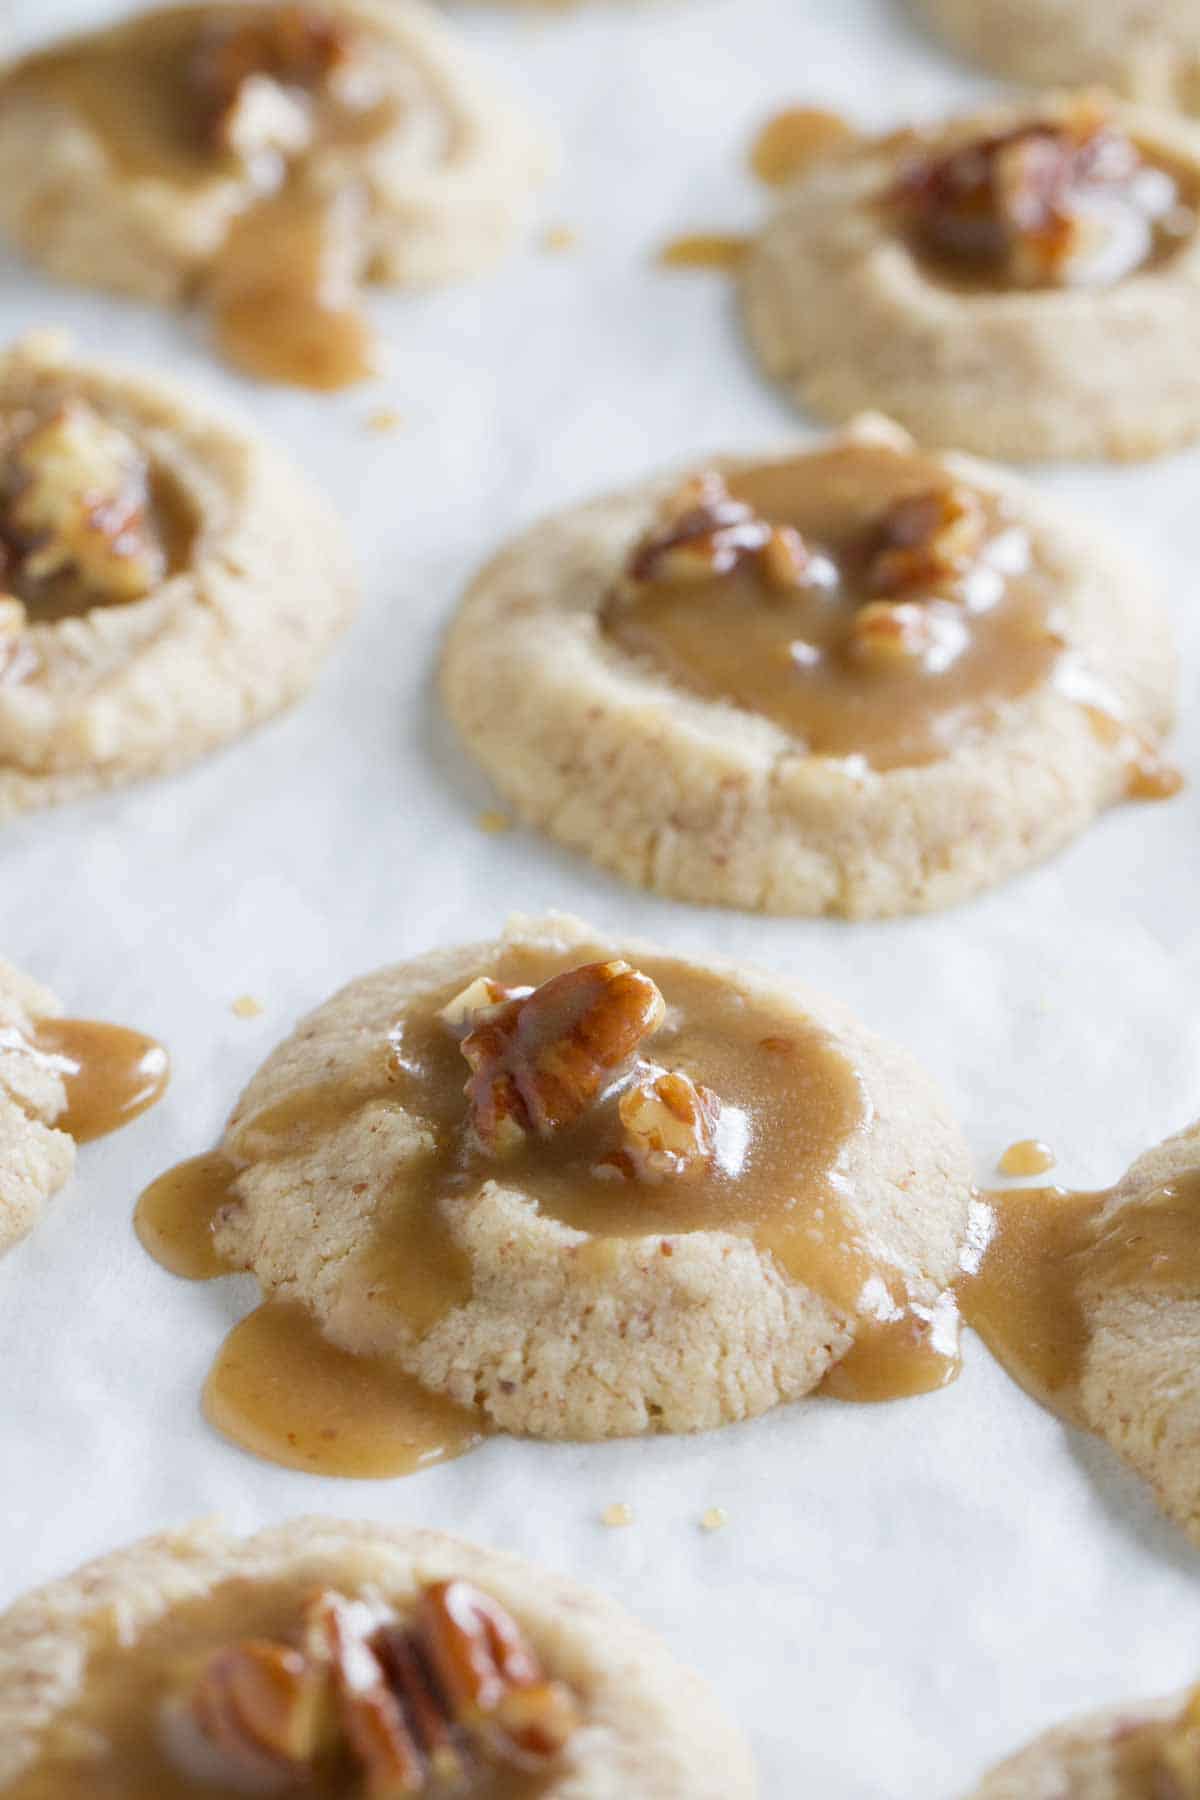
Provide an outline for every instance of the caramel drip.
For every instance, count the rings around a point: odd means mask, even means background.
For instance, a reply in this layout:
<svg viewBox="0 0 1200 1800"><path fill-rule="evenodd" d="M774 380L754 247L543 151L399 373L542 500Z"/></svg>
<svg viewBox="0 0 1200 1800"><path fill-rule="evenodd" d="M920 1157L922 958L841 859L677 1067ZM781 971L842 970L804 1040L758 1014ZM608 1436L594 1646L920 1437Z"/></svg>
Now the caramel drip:
<svg viewBox="0 0 1200 1800"><path fill-rule="evenodd" d="M143 1247L159 1264L177 1276L194 1280L208 1280L230 1271L216 1248L212 1235L219 1212L233 1200L237 1169L220 1151L199 1155L167 1171L145 1190L138 1201L133 1224Z"/></svg>
<svg viewBox="0 0 1200 1800"><path fill-rule="evenodd" d="M218 344L228 361L261 378L324 391L337 390L367 378L374 372L374 332L360 305L359 275L365 246L364 207L358 194L346 189L333 199L293 186L250 210L232 225L210 285L209 300Z"/></svg>
<svg viewBox="0 0 1200 1800"><path fill-rule="evenodd" d="M681 235L670 240L660 248L657 259L662 267L681 269L704 269L728 272L740 266L749 251L751 240L746 234L694 233Z"/></svg>
<svg viewBox="0 0 1200 1800"><path fill-rule="evenodd" d="M1053 579L1022 544L1021 535L988 496L992 564L982 561L967 574L968 597L949 607L965 638L950 666L932 670L919 660L884 669L862 666L853 633L859 609L872 596L866 576L877 523L898 501L947 486L946 474L933 459L881 445L851 443L729 476L729 491L769 524L798 529L809 548L832 560L837 586L813 582L780 595L766 590L759 574L747 564L708 580L646 582L633 594L617 593L603 615L603 630L618 647L679 686L704 698L728 701L775 723L810 754L838 758L859 756L880 770L931 763L988 726L1001 710L1051 680L1063 647L1052 623ZM1001 561L1000 544L1016 551L1012 572Z"/></svg>
<svg viewBox="0 0 1200 1800"><path fill-rule="evenodd" d="M209 189L235 216L209 271L208 292L218 344L230 361L261 378L326 391L360 381L373 372L374 334L358 303L368 245L365 198L345 186L317 197L305 184L311 156L327 150L369 145L386 134L395 120L396 107L386 100L359 108L316 92L308 98L313 144L288 161L281 189L233 155L207 143L190 69L203 33L226 22L236 24L267 8L217 4L154 11L24 60L0 87L0 98L26 96L58 105L97 138L103 152L126 179L152 181L191 195Z"/></svg>
<svg viewBox="0 0 1200 1800"><path fill-rule="evenodd" d="M34 1762L4 1786L5 1800L223 1800L233 1791L185 1772L170 1752L177 1709L210 1656L246 1638L295 1644L306 1604L327 1572L322 1564L281 1577L235 1575L194 1597L178 1600L130 1633L124 1607L96 1609L80 1628L85 1634L82 1677L40 1736ZM560 1774L534 1774L480 1763L471 1768L469 1792L473 1800L535 1800L560 1782ZM353 1800L362 1790L361 1776L340 1756L320 1760L297 1790L309 1800Z"/></svg>
<svg viewBox="0 0 1200 1800"><path fill-rule="evenodd" d="M1055 1153L1047 1143L1037 1139L1028 1139L1015 1142L1004 1151L999 1160L998 1169L1005 1176L1018 1177L1042 1174L1054 1167L1056 1160Z"/></svg>
<svg viewBox="0 0 1200 1800"><path fill-rule="evenodd" d="M1160 749L1139 732L1132 730L1120 716L1114 701L1104 705L1095 700L1083 700L1083 710L1097 739L1107 746L1115 748L1123 757L1127 771L1126 794L1128 798L1142 800L1167 800L1181 792L1186 782L1182 771L1167 758Z"/></svg>
<svg viewBox="0 0 1200 1800"><path fill-rule="evenodd" d="M813 163L855 141L858 134L843 116L823 108L803 107L785 110L770 118L755 137L750 152L750 165L757 178L769 186L785 186Z"/></svg>
<svg viewBox="0 0 1200 1800"><path fill-rule="evenodd" d="M61 1077L66 1091L66 1107L53 1123L82 1143L115 1131L155 1104L167 1089L170 1069L167 1051L156 1039L126 1028L95 1021L51 1018L41 1020L32 1039L11 1028L0 1030L0 1050L14 1051L46 1066Z"/></svg>
<svg viewBox="0 0 1200 1800"><path fill-rule="evenodd" d="M244 1448L272 1462L326 1476L381 1478L411 1474L471 1450L484 1435L480 1416L430 1392L400 1370L393 1358L352 1355L332 1344L305 1307L270 1300L236 1326L221 1347L204 1389L204 1411L216 1429Z"/></svg>
<svg viewBox="0 0 1200 1800"><path fill-rule="evenodd" d="M1119 1202L1116 1191L1073 1192L1054 1186L996 1192L986 1196L992 1213L991 1233L978 1268L961 1282L959 1297L964 1319L979 1333L1014 1379L1044 1405L1070 1419L1078 1418L1078 1386L1084 1368L1090 1334L1089 1320L1109 1298L1124 1292L1200 1294L1200 1173L1199 1169L1176 1178L1139 1197Z"/></svg>

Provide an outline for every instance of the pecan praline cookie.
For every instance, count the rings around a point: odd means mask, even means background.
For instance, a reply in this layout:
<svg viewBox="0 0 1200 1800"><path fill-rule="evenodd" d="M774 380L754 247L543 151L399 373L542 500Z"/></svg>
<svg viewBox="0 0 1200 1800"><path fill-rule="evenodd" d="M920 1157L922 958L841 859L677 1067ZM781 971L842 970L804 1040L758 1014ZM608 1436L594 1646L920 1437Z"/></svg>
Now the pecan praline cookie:
<svg viewBox="0 0 1200 1800"><path fill-rule="evenodd" d="M1194 1792L1200 1767L1200 1689L1159 1700L1111 1707L1049 1730L991 1772L968 1800L1132 1800L1141 1796L1186 1797Z"/></svg>
<svg viewBox="0 0 1200 1800"><path fill-rule="evenodd" d="M0 958L0 1256L26 1236L33 1227L46 1201L69 1180L75 1161L75 1141L54 1123L66 1109L66 1092L61 1074L44 1059L30 1058L23 1048L34 1037L40 1020L56 1017L62 1008L53 994Z"/></svg>
<svg viewBox="0 0 1200 1800"><path fill-rule="evenodd" d="M534 195L554 157L518 103L497 90L447 24L417 0L319 0L269 4L216 2L138 13L109 29L49 46L0 72L0 226L27 256L62 278L170 303L200 293L209 300L226 353L254 372L317 387L341 386L372 371L369 335L353 304L361 284L420 285L475 274L501 258L528 222Z"/></svg>
<svg viewBox="0 0 1200 1800"><path fill-rule="evenodd" d="M472 582L448 637L441 675L443 701L462 738L521 818L636 883L674 897L782 913L835 913L862 918L926 910L956 902L1051 855L1136 784L1134 766L1171 723L1175 677L1168 625L1140 571L1109 538L1005 473L959 456L926 456L897 429L867 418L824 445L788 458L709 462L700 478L664 477L549 518L506 547Z"/></svg>
<svg viewBox="0 0 1200 1800"><path fill-rule="evenodd" d="M976 1282L964 1285L963 1312L1021 1384L1062 1416L1104 1438L1151 1486L1163 1511L1200 1543L1200 1122L1142 1155L1113 1188L1092 1193L1040 1188L993 1194L994 1233Z"/></svg>
<svg viewBox="0 0 1200 1800"><path fill-rule="evenodd" d="M175 768L243 733L297 699L310 685L331 644L351 618L358 597L349 546L331 507L291 462L240 424L158 377L75 359L64 339L44 333L0 355L0 596L0 712L0 817Z"/></svg>
<svg viewBox="0 0 1200 1800"><path fill-rule="evenodd" d="M1200 247L1195 206L1200 167L1200 135L1194 125L1173 115L1066 95L1001 102L965 118L852 142L809 164L786 192L747 256L742 289L747 331L765 371L819 417L840 422L866 406L881 408L927 443L1015 459L1145 457L1188 443L1200 432Z"/></svg>
<svg viewBox="0 0 1200 1800"><path fill-rule="evenodd" d="M358 980L309 1016L266 1062L236 1107L221 1147L238 1174L214 1238L226 1264L251 1270L269 1297L302 1301L341 1348L390 1357L429 1389L482 1412L499 1429L548 1438L592 1439L650 1431L687 1432L747 1418L811 1391L852 1349L896 1342L912 1358L936 1343L970 1208L970 1154L935 1089L907 1057L863 1029L836 1003L726 963L697 963L609 940L568 916L513 920L501 940L436 953ZM952 1378L942 1361L930 1386Z"/></svg>
<svg viewBox="0 0 1200 1800"><path fill-rule="evenodd" d="M471 1792L600 1800L635 1794L670 1800L747 1800L757 1791L749 1750L700 1678L675 1662L661 1642L616 1606L565 1578L431 1531L314 1518L295 1521L240 1540L211 1522L147 1539L25 1596L0 1618L0 1793L33 1797L126 1792L186 1794L203 1772L219 1791L356 1793L365 1770L373 1792L428 1792L452 1767L472 1780ZM349 1731L350 1767L327 1768L318 1751L315 1785L300 1744ZM494 1768L491 1751L507 1722L531 1747L524 1765ZM299 1688L312 1675L335 1686L334 1721L313 1717ZM544 1703L571 1714L571 1729L558 1755L544 1754ZM421 1625L431 1594L437 1607L436 1688L423 1661L430 1633ZM320 1644L300 1636L300 1619L316 1606L323 1614ZM80 1760L80 1739L90 1729L88 1753ZM111 1747L97 1756L96 1730ZM516 1696L507 1709L495 1689Z"/></svg>
<svg viewBox="0 0 1200 1800"><path fill-rule="evenodd" d="M1200 103L1200 13L1195 0L1086 0L914 0L918 11L956 48L1010 78L1035 87L1094 82L1148 104L1196 111Z"/></svg>

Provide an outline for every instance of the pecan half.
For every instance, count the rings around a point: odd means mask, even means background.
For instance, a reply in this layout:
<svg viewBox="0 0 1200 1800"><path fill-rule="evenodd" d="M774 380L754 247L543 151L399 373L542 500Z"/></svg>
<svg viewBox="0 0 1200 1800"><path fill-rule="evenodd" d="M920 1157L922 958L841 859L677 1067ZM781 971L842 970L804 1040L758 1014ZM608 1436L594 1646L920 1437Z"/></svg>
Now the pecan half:
<svg viewBox="0 0 1200 1800"><path fill-rule="evenodd" d="M395 1800L422 1791L426 1784L425 1760L408 1726L400 1700L392 1688L374 1641L380 1623L369 1607L328 1591L313 1598L307 1611L305 1642L311 1659L319 1666L324 1660L332 1669L342 1730L355 1759L363 1771L365 1800Z"/></svg>
<svg viewBox="0 0 1200 1800"><path fill-rule="evenodd" d="M507 1760L534 1767L558 1756L579 1722L576 1704L564 1684L547 1679L537 1658L512 1616L492 1598L464 1580L449 1580L428 1585L421 1594L417 1624L431 1663L457 1723L480 1733L491 1749Z"/></svg>
<svg viewBox="0 0 1200 1800"><path fill-rule="evenodd" d="M899 595L917 588L935 591L961 579L981 553L987 538L987 516L980 496L961 483L951 482L942 487L901 498L887 510L878 528L876 544L867 569L867 585L873 593L883 596Z"/></svg>
<svg viewBox="0 0 1200 1800"><path fill-rule="evenodd" d="M67 573L73 574L97 602L129 602L143 597L164 579L167 561L150 517L149 464L130 437L81 400L69 400L9 442L0 476L0 528L11 573L34 585Z"/></svg>
<svg viewBox="0 0 1200 1800"><path fill-rule="evenodd" d="M1085 97L1057 122L1037 121L969 142L948 152L921 158L904 170L892 193L891 200L931 250L952 259L994 265L1012 282L1027 286L1064 279L1086 233L1081 201L1090 193L1125 189L1134 200L1132 184L1143 164L1134 143L1111 126L1103 105Z"/></svg>
<svg viewBox="0 0 1200 1800"><path fill-rule="evenodd" d="M646 1065L622 1094L617 1109L624 1145L598 1165L598 1172L651 1182L667 1179L697 1179L712 1162L716 1147L716 1129L720 1114L720 1102L712 1090L694 1082L684 1073Z"/></svg>
<svg viewBox="0 0 1200 1800"><path fill-rule="evenodd" d="M789 526L775 526L757 516L752 506L733 498L721 474L706 470L687 480L664 505L659 523L635 546L627 564L625 582L635 588L648 584L675 584L706 581L735 571L743 562L752 561L768 586L782 591L806 585L812 575L812 560L799 532Z"/></svg>
<svg viewBox="0 0 1200 1800"><path fill-rule="evenodd" d="M272 147L291 152L302 147L307 135L306 119L287 106L287 90L312 93L347 61L352 35L345 24L331 15L299 4L284 4L242 22L220 21L203 32L188 67L188 85L196 101L198 134L208 148L243 152Z"/></svg>
<svg viewBox="0 0 1200 1800"><path fill-rule="evenodd" d="M666 1005L655 983L622 960L588 964L551 978L526 996L506 1001L481 1015L460 1045L472 1073L466 1085L473 1132L481 1147L490 1152L512 1148L530 1134L546 1137L579 1119L625 1069L641 1043L661 1025Z"/></svg>
<svg viewBox="0 0 1200 1800"><path fill-rule="evenodd" d="M194 1723L233 1779L277 1789L303 1779L305 1771L332 1736L331 1692L326 1673L295 1648L264 1640L246 1640L216 1652L204 1667L191 1697Z"/></svg>

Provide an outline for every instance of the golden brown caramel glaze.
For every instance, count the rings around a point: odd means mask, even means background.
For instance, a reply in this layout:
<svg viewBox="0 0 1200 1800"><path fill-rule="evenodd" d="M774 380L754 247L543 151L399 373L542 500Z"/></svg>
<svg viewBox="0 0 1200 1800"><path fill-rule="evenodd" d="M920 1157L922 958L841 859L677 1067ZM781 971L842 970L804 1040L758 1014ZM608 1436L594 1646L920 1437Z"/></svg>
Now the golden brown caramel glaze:
<svg viewBox="0 0 1200 1800"><path fill-rule="evenodd" d="M393 103L331 79L357 48L357 39L317 6L216 4L151 12L25 60L8 80L8 89L56 101L94 135L120 175L192 189L232 182L239 186L236 215L213 263L208 284L219 344L233 362L262 378L325 390L356 383L372 372L373 334L358 304L359 279L366 254L365 209L355 194L339 189L319 200L305 191L305 174L315 153L368 144L385 134L396 117ZM284 101L279 116L238 125L239 100L255 80L273 84Z"/></svg>
<svg viewBox="0 0 1200 1800"><path fill-rule="evenodd" d="M1089 1341L1089 1313L1107 1297L1130 1291L1196 1296L1200 1291L1200 1172L1181 1175L1113 1209L1113 1191L1073 1192L1054 1186L996 1192L987 1197L993 1214L991 1234L977 1271L965 1278L958 1291L964 1319L979 1333L1014 1379L1042 1403L1071 1420L1078 1417L1077 1392Z"/></svg>
<svg viewBox="0 0 1200 1800"><path fill-rule="evenodd" d="M669 240L658 252L657 260L663 266L669 268L692 268L725 271L736 269L744 260L750 248L750 238L744 234L692 233L678 236Z"/></svg>
<svg viewBox="0 0 1200 1800"><path fill-rule="evenodd" d="M793 588L776 591L746 562L714 578L625 584L606 609L603 629L620 648L663 672L681 687L708 699L723 699L771 720L816 756L863 757L873 768L888 769L932 762L993 720L1000 709L1051 679L1064 646L1054 627L1052 584L1021 532L990 496L977 496L984 530L978 551L929 580L915 579L907 594L892 578L879 535L890 515L952 488L947 472L929 458L884 446L850 443L729 476L728 491L766 522L795 529L823 566Z"/></svg>
<svg viewBox="0 0 1200 1800"><path fill-rule="evenodd" d="M935 278L953 285L986 289L1113 285L1132 274L1160 267L1171 259L1194 230L1195 176L1154 156L1112 125L1103 106L1083 99L1058 120L1038 120L917 157L903 171L888 200L915 252Z"/></svg>
<svg viewBox="0 0 1200 1800"><path fill-rule="evenodd" d="M229 1272L212 1239L218 1212L234 1198L235 1166L220 1152L210 1152L191 1159L169 1170L146 1189L138 1201L134 1219L136 1233L147 1252L169 1272L191 1280L207 1280Z"/></svg>
<svg viewBox="0 0 1200 1800"><path fill-rule="evenodd" d="M159 1041L136 1031L96 1021L48 1018L40 1020L35 1037L27 1038L12 1028L0 1031L0 1045L48 1064L63 1080L67 1096L67 1108L53 1123L82 1143L117 1130L156 1103L167 1089L170 1071L169 1056Z"/></svg>
<svg viewBox="0 0 1200 1800"><path fill-rule="evenodd" d="M1005 1149L999 1160L998 1169L1005 1176L1018 1177L1042 1174L1054 1167L1056 1160L1055 1154L1048 1144L1038 1138L1016 1141Z"/></svg>
<svg viewBox="0 0 1200 1800"><path fill-rule="evenodd" d="M204 1389L204 1411L210 1422L234 1443L270 1461L321 1475L375 1479L408 1475L465 1453L479 1442L485 1429L482 1417L424 1389L390 1358L354 1356L332 1344L304 1306L268 1301L238 1324L222 1344Z"/></svg>
<svg viewBox="0 0 1200 1800"><path fill-rule="evenodd" d="M204 1779L196 1766L196 1739L187 1710L196 1687L215 1662L243 1642L300 1648L314 1601L311 1579L227 1578L203 1595L173 1604L129 1643L122 1642L115 1608L95 1621L79 1692L44 1731L38 1759L5 1790L8 1800L124 1800L134 1795L161 1800L228 1800L247 1789L224 1778ZM302 1794L316 1800L359 1800L364 1791L361 1767L343 1739L334 1734L332 1743L294 1781L275 1759L275 1783L264 1791ZM456 1734L456 1747L474 1800L533 1800L546 1790L548 1775L499 1765ZM423 1780L413 1793L439 1791ZM354 1605L340 1600L343 1616Z"/></svg>
<svg viewBox="0 0 1200 1800"><path fill-rule="evenodd" d="M771 117L756 135L750 150L750 165L756 176L768 186L783 186L821 158L846 147L856 139L857 132L842 115L820 107L799 107L785 110Z"/></svg>

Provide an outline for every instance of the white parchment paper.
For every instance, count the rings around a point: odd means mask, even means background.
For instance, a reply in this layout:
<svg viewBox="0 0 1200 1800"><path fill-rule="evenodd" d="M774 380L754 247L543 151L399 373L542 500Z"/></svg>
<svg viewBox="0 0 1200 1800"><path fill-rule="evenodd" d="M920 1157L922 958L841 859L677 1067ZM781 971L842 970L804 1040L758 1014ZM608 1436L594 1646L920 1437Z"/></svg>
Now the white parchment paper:
<svg viewBox="0 0 1200 1800"><path fill-rule="evenodd" d="M688 0L646 8L615 3L563 16L474 11L456 16L564 137L564 173L544 212L580 233L569 255L531 250L479 285L373 303L390 349L386 378L334 400L256 386L222 370L198 327L132 303L60 288L0 259L0 333L65 323L84 345L189 378L281 439L339 501L356 541L366 594L361 619L309 701L279 723L179 777L6 827L0 840L0 946L59 992L71 1011L137 1023L169 1041L177 1070L167 1101L125 1133L91 1147L33 1238L0 1265L0 1600L135 1536L217 1510L242 1529L312 1510L443 1526L569 1571L621 1598L707 1674L754 1739L766 1796L845 1800L963 1795L987 1762L1069 1710L1171 1688L1200 1674L1199 1560L1104 1448L1038 1411L969 1339L964 1378L944 1395L873 1409L810 1401L748 1426L694 1439L551 1447L503 1440L415 1479L377 1484L314 1479L253 1460L215 1436L198 1414L199 1387L223 1334L253 1301L250 1282L178 1283L144 1257L129 1226L139 1188L173 1160L208 1147L246 1078L297 1017L359 971L499 926L507 911L555 905L697 954L718 949L828 988L920 1056L950 1091L987 1179L1007 1142L1036 1133L1052 1140L1063 1181L1097 1184L1200 1111L1200 717L1197 713L1200 455L1128 470L1060 470L1044 478L1087 513L1122 531L1165 589L1182 643L1184 720L1177 747L1194 784L1173 804L1124 808L1049 866L948 915L882 926L760 920L648 899L521 831L489 839L473 821L494 798L451 741L432 694L438 639L466 577L506 534L546 510L702 450L772 447L808 429L755 375L722 278L657 272L651 252L679 230L748 227L766 204L743 167L750 130L777 105L819 98L881 125L967 97L979 84L925 43L889 0ZM14 43L103 13L74 0L0 0L0 26ZM597 1515L614 1499L633 1506L632 1527L607 1531ZM404 428L381 437L366 422L382 406L399 410ZM697 1521L714 1504L729 1510L728 1527L706 1536ZM229 1009L247 991L267 1008L250 1022Z"/></svg>

